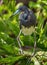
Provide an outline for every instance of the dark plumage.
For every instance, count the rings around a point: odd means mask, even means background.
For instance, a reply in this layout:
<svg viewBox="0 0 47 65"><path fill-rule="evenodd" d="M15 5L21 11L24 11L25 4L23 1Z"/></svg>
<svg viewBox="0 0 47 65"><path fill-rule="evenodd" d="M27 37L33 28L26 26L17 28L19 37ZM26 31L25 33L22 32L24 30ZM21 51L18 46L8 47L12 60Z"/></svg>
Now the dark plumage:
<svg viewBox="0 0 47 65"><path fill-rule="evenodd" d="M21 29L23 34L26 35L30 35L34 32L36 23L36 18L33 12L34 11L29 10L26 6L22 6L18 9L22 12L19 16L20 24L20 29ZM25 30L24 31L24 29L25 29Z"/></svg>
<svg viewBox="0 0 47 65"><path fill-rule="evenodd" d="M22 25L29 28L29 27L37 25L36 24L36 18L33 12L29 10L29 12L28 13L24 12L19 15L20 23L20 27L21 29Z"/></svg>

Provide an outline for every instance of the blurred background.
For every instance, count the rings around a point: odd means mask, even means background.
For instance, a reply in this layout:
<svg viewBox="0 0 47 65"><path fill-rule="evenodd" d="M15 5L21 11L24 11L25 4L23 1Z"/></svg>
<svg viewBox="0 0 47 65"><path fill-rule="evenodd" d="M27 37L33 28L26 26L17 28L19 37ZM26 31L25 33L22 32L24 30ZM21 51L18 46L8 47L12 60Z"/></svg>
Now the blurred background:
<svg viewBox="0 0 47 65"><path fill-rule="evenodd" d="M47 0L0 0L0 65L47 65ZM30 61L32 62L28 62L29 56L28 57L24 55L23 57L23 55L19 55L19 48L17 43L18 43L16 39L18 35L20 30L19 27L19 19L18 18L19 14L15 16L10 19L8 18L19 8L17 7L21 6L24 5L26 6L33 11L36 16L37 21L36 32L36 36L37 48L36 57L31 58ZM30 47L29 49L25 47L29 47L27 46L32 47L34 46L34 38L33 34L30 36L25 36L22 34L21 33L20 38L22 42L21 44L24 50L25 49L27 52L27 56L30 52L31 54L33 49L31 48Z"/></svg>

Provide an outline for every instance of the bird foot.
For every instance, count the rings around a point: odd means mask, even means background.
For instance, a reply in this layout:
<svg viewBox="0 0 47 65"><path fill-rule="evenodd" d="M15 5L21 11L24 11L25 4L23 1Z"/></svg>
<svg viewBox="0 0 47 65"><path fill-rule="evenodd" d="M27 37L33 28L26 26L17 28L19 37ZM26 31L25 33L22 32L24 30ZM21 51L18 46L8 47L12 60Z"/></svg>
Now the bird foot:
<svg viewBox="0 0 47 65"><path fill-rule="evenodd" d="M20 50L20 54L24 54L23 50L21 48Z"/></svg>

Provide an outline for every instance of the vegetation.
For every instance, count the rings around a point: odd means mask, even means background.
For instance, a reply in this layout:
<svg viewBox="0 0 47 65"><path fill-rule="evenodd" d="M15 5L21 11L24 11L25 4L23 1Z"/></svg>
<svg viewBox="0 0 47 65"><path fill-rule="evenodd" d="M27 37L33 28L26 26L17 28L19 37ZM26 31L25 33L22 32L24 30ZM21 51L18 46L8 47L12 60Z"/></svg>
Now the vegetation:
<svg viewBox="0 0 47 65"><path fill-rule="evenodd" d="M30 36L25 36L22 34L21 33L20 38L22 42L21 44L23 48L24 52L23 56L22 54L19 54L19 50L18 43L16 39L18 35L20 30L19 27L19 23L18 16L20 15L17 15L10 19L9 18L13 13L13 11L14 13L17 8L18 10L18 8L21 3L20 4L18 3L17 5L15 0L10 1L12 0L8 1L10 0L0 0L0 65L47 65L47 0L38 0L37 2L29 1L28 8L29 6L29 9L33 10L33 11L36 16L37 21L36 32L36 38L37 46L35 55L32 57L31 56L31 55L33 52L34 47L33 49L34 43L34 38L33 34ZM25 48L28 47L29 46L29 48Z"/></svg>

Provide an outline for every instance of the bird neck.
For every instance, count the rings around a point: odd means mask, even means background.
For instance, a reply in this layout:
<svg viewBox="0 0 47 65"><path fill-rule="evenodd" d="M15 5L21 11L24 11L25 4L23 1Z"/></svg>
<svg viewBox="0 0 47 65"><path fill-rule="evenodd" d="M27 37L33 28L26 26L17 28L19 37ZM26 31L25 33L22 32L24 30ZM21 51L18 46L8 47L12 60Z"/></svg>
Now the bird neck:
<svg viewBox="0 0 47 65"><path fill-rule="evenodd" d="M25 9L25 13L29 14L28 8L26 11Z"/></svg>

